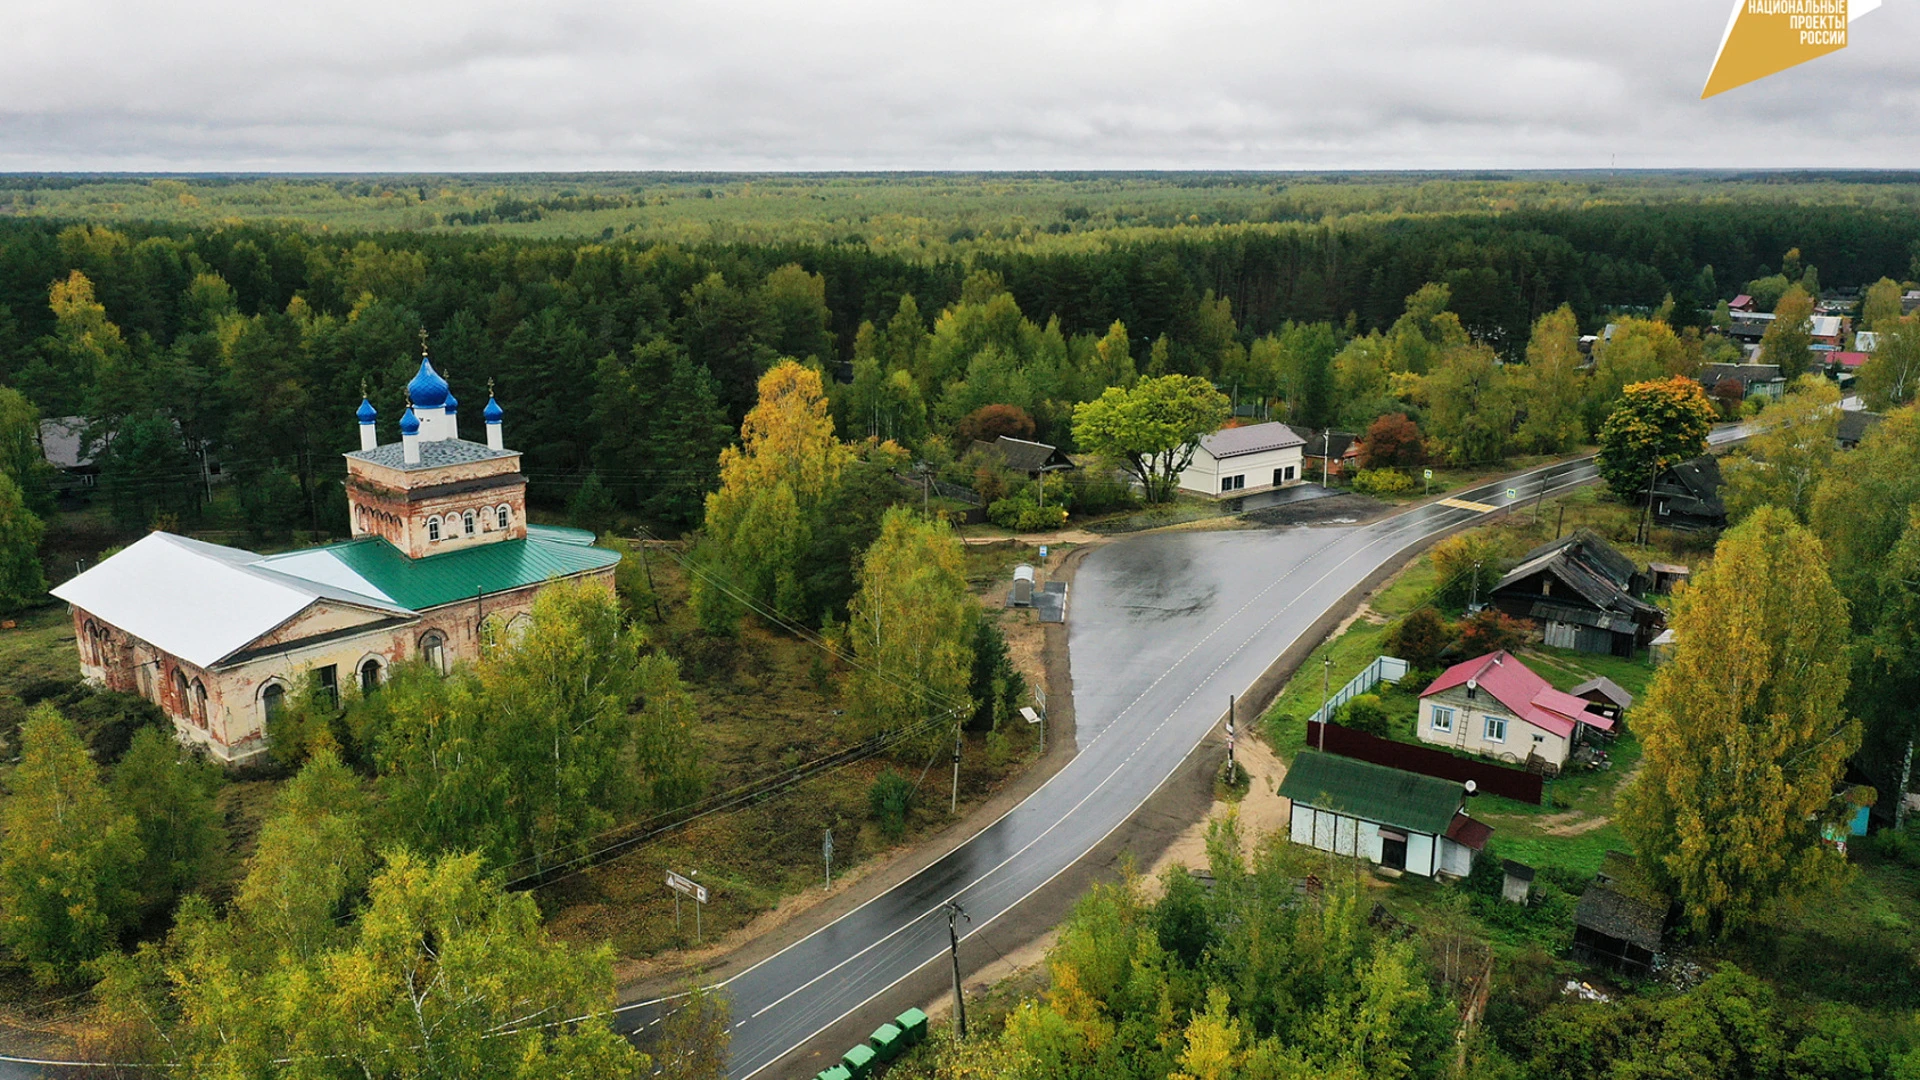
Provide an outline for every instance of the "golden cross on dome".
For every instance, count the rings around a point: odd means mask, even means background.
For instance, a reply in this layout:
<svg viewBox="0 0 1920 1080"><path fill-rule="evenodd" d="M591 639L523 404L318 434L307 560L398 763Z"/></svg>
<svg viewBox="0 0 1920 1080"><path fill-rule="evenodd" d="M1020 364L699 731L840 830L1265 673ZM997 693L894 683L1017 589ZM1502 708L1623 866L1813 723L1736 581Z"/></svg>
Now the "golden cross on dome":
<svg viewBox="0 0 1920 1080"><path fill-rule="evenodd" d="M428 355L428 332L423 324L419 330L419 338L423 358Z"/></svg>

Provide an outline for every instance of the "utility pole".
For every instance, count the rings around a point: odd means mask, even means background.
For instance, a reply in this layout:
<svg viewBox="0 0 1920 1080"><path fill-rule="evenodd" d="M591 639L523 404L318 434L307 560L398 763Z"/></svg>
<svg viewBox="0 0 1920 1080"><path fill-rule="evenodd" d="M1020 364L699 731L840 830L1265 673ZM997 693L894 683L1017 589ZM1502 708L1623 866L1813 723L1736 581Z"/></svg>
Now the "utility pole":
<svg viewBox="0 0 1920 1080"><path fill-rule="evenodd" d="M1236 700L1234 695L1230 695L1226 725L1227 747L1227 775L1229 784L1235 783L1237 775L1235 761L1235 716Z"/></svg>
<svg viewBox="0 0 1920 1080"><path fill-rule="evenodd" d="M1643 545L1649 542L1651 520L1652 502L1654 495L1654 487L1660 467L1660 461L1657 457L1650 467L1649 482L1646 501L1638 542Z"/></svg>
<svg viewBox="0 0 1920 1080"><path fill-rule="evenodd" d="M1323 429L1323 488L1328 486L1329 473L1330 429Z"/></svg>
<svg viewBox="0 0 1920 1080"><path fill-rule="evenodd" d="M957 919L965 917L970 924L970 918L956 900L951 900L944 906L949 922L952 968L957 1030L959 1038L963 1040L967 1037L967 1026L958 952Z"/></svg>
<svg viewBox="0 0 1920 1080"><path fill-rule="evenodd" d="M1470 602L1468 606L1468 613L1474 611L1477 606L1478 585L1482 564L1479 560L1473 564L1473 575L1470 586Z"/></svg>
<svg viewBox="0 0 1920 1080"><path fill-rule="evenodd" d="M953 771L953 783L950 807L950 813L957 813L957 793L960 771L961 755L962 723L957 721L952 759Z"/></svg>
<svg viewBox="0 0 1920 1080"><path fill-rule="evenodd" d="M1330 718L1330 689L1331 641L1328 647L1330 652L1325 656L1323 666L1323 707L1321 711L1321 723L1319 745L1318 749L1324 753L1325 747L1325 731Z"/></svg>
<svg viewBox="0 0 1920 1080"><path fill-rule="evenodd" d="M825 864L825 889L831 891L831 859L833 851L833 840L832 831L829 827L825 832L823 844L823 856Z"/></svg>
<svg viewBox="0 0 1920 1080"><path fill-rule="evenodd" d="M650 568L650 558L647 551L646 537L635 540L640 550L644 571L656 613L656 621L664 625L664 617L659 597Z"/></svg>

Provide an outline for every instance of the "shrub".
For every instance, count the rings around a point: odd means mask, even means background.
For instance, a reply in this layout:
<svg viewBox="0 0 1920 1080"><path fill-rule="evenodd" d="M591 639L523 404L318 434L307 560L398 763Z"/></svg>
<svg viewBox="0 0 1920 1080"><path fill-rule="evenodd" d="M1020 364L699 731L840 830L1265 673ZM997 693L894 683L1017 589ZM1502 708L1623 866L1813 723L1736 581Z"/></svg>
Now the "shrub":
<svg viewBox="0 0 1920 1080"><path fill-rule="evenodd" d="M883 834L890 839L897 839L903 835L916 795L915 784L891 768L887 768L876 779L869 791L870 814L876 819Z"/></svg>
<svg viewBox="0 0 1920 1080"><path fill-rule="evenodd" d="M1525 644L1531 633L1530 624L1489 608L1463 619L1459 624L1459 644L1465 655L1476 656L1501 650L1512 651Z"/></svg>
<svg viewBox="0 0 1920 1080"><path fill-rule="evenodd" d="M1360 449L1361 463L1367 469L1378 469L1383 467L1420 465L1426 458L1424 441L1417 425L1403 413L1394 413L1377 417L1369 427Z"/></svg>
<svg viewBox="0 0 1920 1080"><path fill-rule="evenodd" d="M976 441L991 442L1003 436L1021 439L1031 439L1035 431L1034 421L1026 411L1018 406L1007 404L991 404L977 409L960 420L955 429L955 442L963 449Z"/></svg>
<svg viewBox="0 0 1920 1080"><path fill-rule="evenodd" d="M1389 629L1385 644L1391 654L1408 661L1412 668L1421 669L1435 667L1455 633L1442 615L1434 607L1427 606L1415 610L1402 618Z"/></svg>
<svg viewBox="0 0 1920 1080"><path fill-rule="evenodd" d="M1099 514L1138 507L1139 498L1131 483L1124 477L1102 468L1087 468L1067 474L1066 485L1073 509L1084 515Z"/></svg>
<svg viewBox="0 0 1920 1080"><path fill-rule="evenodd" d="M1383 737L1389 734L1389 717L1381 698L1377 695L1369 693L1356 696L1336 710L1335 723L1348 728Z"/></svg>
<svg viewBox="0 0 1920 1080"><path fill-rule="evenodd" d="M1389 469L1362 469L1355 474L1352 486L1355 491L1367 495L1376 496L1405 494L1415 487L1411 478L1399 472Z"/></svg>
<svg viewBox="0 0 1920 1080"><path fill-rule="evenodd" d="M1066 522L1068 514L1064 507L1052 504L1042 507L1026 493L993 502L988 509L988 519L1003 528L1025 532L1048 531L1060 528Z"/></svg>

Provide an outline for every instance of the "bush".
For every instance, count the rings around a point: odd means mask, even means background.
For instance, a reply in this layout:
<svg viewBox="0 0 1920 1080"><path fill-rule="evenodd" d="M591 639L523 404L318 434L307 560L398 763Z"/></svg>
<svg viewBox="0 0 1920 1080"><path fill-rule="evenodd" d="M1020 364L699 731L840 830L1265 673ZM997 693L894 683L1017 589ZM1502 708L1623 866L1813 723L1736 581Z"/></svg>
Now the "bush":
<svg viewBox="0 0 1920 1080"><path fill-rule="evenodd" d="M916 795L915 785L893 769L888 767L876 779L869 791L870 813L878 823L883 834L890 839L897 839L903 835Z"/></svg>
<svg viewBox="0 0 1920 1080"><path fill-rule="evenodd" d="M1093 515L1134 508L1139 505L1140 500L1132 485L1127 479L1104 468L1080 469L1067 475L1066 484L1070 497L1070 506L1083 515Z"/></svg>
<svg viewBox="0 0 1920 1080"><path fill-rule="evenodd" d="M1409 492L1415 487L1411 478L1399 472L1389 469L1362 469L1355 474L1352 485L1355 491L1365 495L1376 496L1397 495Z"/></svg>
<svg viewBox="0 0 1920 1080"><path fill-rule="evenodd" d="M1429 606L1417 609L1396 622L1388 631L1385 644L1391 655L1407 660L1413 669L1424 669L1438 666L1439 659L1453 639L1454 632L1445 619L1436 609Z"/></svg>
<svg viewBox="0 0 1920 1080"><path fill-rule="evenodd" d="M1463 619L1459 625L1459 645L1467 656L1476 656L1498 651L1513 651L1525 644L1532 632L1530 624L1490 608Z"/></svg>
<svg viewBox="0 0 1920 1080"><path fill-rule="evenodd" d="M1389 716L1381 698L1375 694L1359 694L1336 710L1334 721L1339 725L1374 735L1384 737L1389 734Z"/></svg>
<svg viewBox="0 0 1920 1080"><path fill-rule="evenodd" d="M1395 413L1377 417L1369 427L1360 449L1363 466L1371 470L1383 467L1420 465L1425 459L1426 453L1424 441L1417 425L1403 413Z"/></svg>
<svg viewBox="0 0 1920 1080"><path fill-rule="evenodd" d="M1025 532L1048 531L1060 528L1065 524L1068 514L1064 507L1052 504L1042 507L1027 492L991 503L988 509L988 519L1000 527Z"/></svg>

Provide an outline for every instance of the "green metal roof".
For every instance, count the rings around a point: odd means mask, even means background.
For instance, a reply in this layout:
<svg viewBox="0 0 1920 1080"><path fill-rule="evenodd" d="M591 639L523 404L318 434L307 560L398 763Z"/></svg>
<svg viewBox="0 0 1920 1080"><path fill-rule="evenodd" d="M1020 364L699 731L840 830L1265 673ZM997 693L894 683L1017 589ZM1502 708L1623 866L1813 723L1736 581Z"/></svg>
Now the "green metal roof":
<svg viewBox="0 0 1920 1080"><path fill-rule="evenodd" d="M1304 749L1292 763L1278 793L1297 802L1378 823L1434 835L1445 835L1460 806L1464 790L1459 783L1330 754Z"/></svg>
<svg viewBox="0 0 1920 1080"><path fill-rule="evenodd" d="M530 527L528 538L483 544L452 552L412 560L384 539L370 537L322 548L400 605L415 612L474 597L480 593L496 593L609 567L620 561L619 553L566 540L547 539Z"/></svg>
<svg viewBox="0 0 1920 1080"><path fill-rule="evenodd" d="M530 524L526 526L528 536L543 539L583 546L591 546L597 537L591 530L562 526Z"/></svg>

